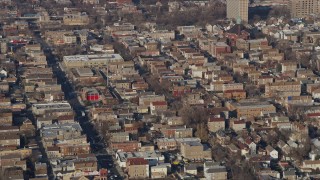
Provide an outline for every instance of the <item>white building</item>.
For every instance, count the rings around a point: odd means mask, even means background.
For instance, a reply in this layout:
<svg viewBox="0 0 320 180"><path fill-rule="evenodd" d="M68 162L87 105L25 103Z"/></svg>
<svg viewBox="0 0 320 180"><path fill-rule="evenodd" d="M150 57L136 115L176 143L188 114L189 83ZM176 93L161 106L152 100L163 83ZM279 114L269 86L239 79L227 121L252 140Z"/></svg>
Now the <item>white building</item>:
<svg viewBox="0 0 320 180"><path fill-rule="evenodd" d="M168 168L171 168L171 164L167 163L168 164L163 164L155 166L152 166L151 169L151 178L154 179L161 178L165 178L167 176L168 172Z"/></svg>
<svg viewBox="0 0 320 180"><path fill-rule="evenodd" d="M109 62L122 62L124 61L122 57L118 54L99 54L97 55L83 55L65 56L64 55L63 60L62 64L67 68L87 67L96 67L107 66Z"/></svg>

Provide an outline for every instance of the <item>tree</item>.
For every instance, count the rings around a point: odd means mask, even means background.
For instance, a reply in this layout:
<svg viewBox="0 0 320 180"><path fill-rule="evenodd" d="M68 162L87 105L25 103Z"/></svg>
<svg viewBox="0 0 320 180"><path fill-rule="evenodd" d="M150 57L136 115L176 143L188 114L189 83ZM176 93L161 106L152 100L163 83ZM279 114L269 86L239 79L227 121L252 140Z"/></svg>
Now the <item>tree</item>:
<svg viewBox="0 0 320 180"><path fill-rule="evenodd" d="M245 87L245 91L247 92L247 96L249 97L253 97L260 96L261 94L260 89L253 85L247 84Z"/></svg>
<svg viewBox="0 0 320 180"><path fill-rule="evenodd" d="M311 150L311 138L310 140L309 136L305 136L305 141L300 143L298 148L293 148L290 152L290 156L294 157L293 158L298 160L301 161L305 159L305 157L308 157L309 153Z"/></svg>
<svg viewBox="0 0 320 180"><path fill-rule="evenodd" d="M182 119L186 125L192 127L196 128L196 126L197 124L206 123L208 119L209 116L208 113L204 107L196 107L184 106L181 110L180 108L179 114L182 118Z"/></svg>
<svg viewBox="0 0 320 180"><path fill-rule="evenodd" d="M224 161L227 157L228 156L227 152L228 152L225 148L220 145L214 145L216 146L212 146L212 156L215 161L219 162Z"/></svg>
<svg viewBox="0 0 320 180"><path fill-rule="evenodd" d="M116 52L120 54L124 59L124 60L128 61L133 59L133 57L128 51L123 44L117 41L113 43L113 46Z"/></svg>
<svg viewBox="0 0 320 180"><path fill-rule="evenodd" d="M103 138L104 143L108 146L109 143L111 138L111 134L109 132L109 127L111 126L111 122L109 121L100 121L96 120L98 121L94 121L94 126L98 133L98 134L102 136Z"/></svg>
<svg viewBox="0 0 320 180"><path fill-rule="evenodd" d="M202 141L207 142L209 138L209 132L207 128L207 126L203 121L202 123L198 123L196 126L196 129L195 136L201 139Z"/></svg>
<svg viewBox="0 0 320 180"><path fill-rule="evenodd" d="M285 6L273 6L271 11L269 13L269 17L277 17L277 18L281 17L285 17L286 19L290 19L291 17L290 10Z"/></svg>

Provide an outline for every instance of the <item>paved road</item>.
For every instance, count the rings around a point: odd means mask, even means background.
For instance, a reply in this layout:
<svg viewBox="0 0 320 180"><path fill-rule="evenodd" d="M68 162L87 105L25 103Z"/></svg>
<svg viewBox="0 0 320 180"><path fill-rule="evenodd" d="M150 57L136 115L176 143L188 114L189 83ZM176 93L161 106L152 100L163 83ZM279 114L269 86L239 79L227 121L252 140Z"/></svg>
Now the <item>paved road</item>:
<svg viewBox="0 0 320 180"><path fill-rule="evenodd" d="M99 142L99 135L92 124L91 124L89 119L87 115L82 117L82 112L86 112L86 107L82 105L77 97L75 89L72 83L67 79L65 72L61 68L57 59L52 53L50 46L39 36L35 36L36 41L40 43L47 57L47 61L50 68L51 66L54 74L57 78L58 84L61 84L63 91L65 95L65 98L70 104L76 113L75 119L79 122L84 132L87 136L87 138L91 145L92 151L96 154L98 161L98 168L106 168L111 171L108 172L109 179L123 179L119 174L119 170L121 170L117 168L111 155L110 156L106 150L105 151L106 147L104 143ZM113 178L109 178L112 174Z"/></svg>

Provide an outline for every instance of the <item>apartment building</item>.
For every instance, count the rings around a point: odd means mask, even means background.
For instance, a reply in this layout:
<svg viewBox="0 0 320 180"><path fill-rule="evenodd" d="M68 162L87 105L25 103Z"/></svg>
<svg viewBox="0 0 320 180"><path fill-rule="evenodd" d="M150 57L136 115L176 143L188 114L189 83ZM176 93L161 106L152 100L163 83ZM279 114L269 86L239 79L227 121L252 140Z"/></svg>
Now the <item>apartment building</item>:
<svg viewBox="0 0 320 180"><path fill-rule="evenodd" d="M118 54L101 54L97 55L84 55L64 56L63 59L63 63L64 67L68 68L72 68L91 67L97 67L106 66L111 62L120 62L124 61L122 57Z"/></svg>
<svg viewBox="0 0 320 180"><path fill-rule="evenodd" d="M220 164L221 163L208 161L204 163L204 175L207 180L211 180L215 179L222 180L226 180L227 178L227 171L225 166L221 166Z"/></svg>
<svg viewBox="0 0 320 180"><path fill-rule="evenodd" d="M112 142L111 144L111 148L116 151L129 152L138 151L141 146L141 143L137 141L132 141L128 142Z"/></svg>
<svg viewBox="0 0 320 180"><path fill-rule="evenodd" d="M225 120L224 118L220 118L210 117L208 120L208 130L211 132L216 132L222 129L224 130L225 128Z"/></svg>
<svg viewBox="0 0 320 180"><path fill-rule="evenodd" d="M183 142L185 143L181 143L181 147L180 152L183 157L187 159L194 160L201 160L205 159L209 160L212 159L211 154L211 149L206 145L202 144L199 142Z"/></svg>
<svg viewBox="0 0 320 180"><path fill-rule="evenodd" d="M236 42L236 46L239 50L243 50L247 51L252 50L262 50L271 49L270 45L269 47L268 44L268 40L266 39L257 39L251 40L237 39Z"/></svg>
<svg viewBox="0 0 320 180"><path fill-rule="evenodd" d="M281 93L281 95L286 96L299 96L301 92L301 86L300 82L293 81L295 82L276 82L265 85L265 95L266 97L270 97L277 94Z"/></svg>
<svg viewBox="0 0 320 180"><path fill-rule="evenodd" d="M290 0L289 5L291 16L293 18L304 18L312 14L317 14L320 12L319 5L320 1L318 0Z"/></svg>
<svg viewBox="0 0 320 180"><path fill-rule="evenodd" d="M223 93L223 97L227 99L237 99L235 100L245 99L246 97L246 91L244 90L228 90Z"/></svg>
<svg viewBox="0 0 320 180"><path fill-rule="evenodd" d="M226 103L226 107L227 107L232 111L236 111L237 115L238 118L243 117L256 117L267 114L274 113L276 112L276 108L271 104L269 102L256 100L243 100L241 101L236 103L228 102Z"/></svg>
<svg viewBox="0 0 320 180"><path fill-rule="evenodd" d="M134 179L149 178L149 165L148 161L143 158L129 158L131 159L127 159L127 170L129 178L130 179Z"/></svg>
<svg viewBox="0 0 320 180"><path fill-rule="evenodd" d="M241 19L241 21L248 22L248 9L249 1L247 0L227 0L227 18L232 19Z"/></svg>
<svg viewBox="0 0 320 180"><path fill-rule="evenodd" d="M214 56L216 57L222 54L226 53L230 53L231 51L231 47L227 44L224 42L214 42L210 44L209 49L209 53Z"/></svg>
<svg viewBox="0 0 320 180"><path fill-rule="evenodd" d="M186 126L175 126L177 127L172 127L162 128L161 131L165 137L172 138L183 138L192 137L193 135L193 129L191 128L186 128Z"/></svg>
<svg viewBox="0 0 320 180"><path fill-rule="evenodd" d="M83 12L70 12L72 13L68 13L64 14L63 19L64 26L65 25L85 25L89 24L89 15L88 17L87 13Z"/></svg>

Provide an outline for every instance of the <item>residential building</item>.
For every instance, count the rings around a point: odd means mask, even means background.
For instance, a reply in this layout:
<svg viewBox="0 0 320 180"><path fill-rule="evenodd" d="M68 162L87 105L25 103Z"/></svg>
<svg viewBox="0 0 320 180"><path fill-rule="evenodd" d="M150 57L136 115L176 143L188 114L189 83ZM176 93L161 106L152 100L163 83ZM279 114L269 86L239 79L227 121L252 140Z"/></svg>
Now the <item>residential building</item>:
<svg viewBox="0 0 320 180"><path fill-rule="evenodd" d="M265 95L266 97L270 97L276 95L281 95L286 97L291 96L300 96L301 92L301 86L300 82L294 81L292 82L276 82L268 84L265 85Z"/></svg>
<svg viewBox="0 0 320 180"><path fill-rule="evenodd" d="M211 132L216 132L220 130L224 130L225 128L225 123L226 123L224 118L222 118L210 117L208 120L208 130Z"/></svg>
<svg viewBox="0 0 320 180"><path fill-rule="evenodd" d="M305 160L302 162L302 166L300 166L304 169L311 169L315 170L320 168L320 160L313 160L315 161L311 160Z"/></svg>
<svg viewBox="0 0 320 180"><path fill-rule="evenodd" d="M319 2L318 0L290 0L289 3L289 7L292 19L293 18L304 18L309 16L310 15L315 14L319 14L320 13L320 9Z"/></svg>
<svg viewBox="0 0 320 180"><path fill-rule="evenodd" d="M276 113L276 109L275 106L274 106L268 102L256 100L255 99L253 100L247 99L249 100L243 100L239 102L233 103L227 102L226 105L231 111L236 111L237 115L238 118L245 117L258 117L264 115L270 114L272 113Z"/></svg>
<svg viewBox="0 0 320 180"><path fill-rule="evenodd" d="M206 180L216 180L214 179L221 180L227 180L227 170L225 166L220 165L220 163L216 162L208 161L204 163L204 175Z"/></svg>
<svg viewBox="0 0 320 180"><path fill-rule="evenodd" d="M134 179L149 178L149 165L148 161L142 158L129 158L127 161L127 171L129 178L130 179Z"/></svg>
<svg viewBox="0 0 320 180"><path fill-rule="evenodd" d="M154 102L150 102L150 113L151 115L155 115L158 112L165 112L163 111L167 110L168 106L167 108L167 102L165 101L156 101Z"/></svg>
<svg viewBox="0 0 320 180"><path fill-rule="evenodd" d="M210 44L209 51L210 54L216 57L222 55L220 54L230 53L231 51L231 47L227 44L224 42L214 42Z"/></svg>
<svg viewBox="0 0 320 180"><path fill-rule="evenodd" d="M272 146L268 145L266 148L267 155L271 155L269 156L273 159L278 159L278 151L273 148Z"/></svg>
<svg viewBox="0 0 320 180"><path fill-rule="evenodd" d="M138 151L141 146L141 143L137 141L131 141L129 142L112 142L111 144L111 148L116 151L129 152L131 152Z"/></svg>
<svg viewBox="0 0 320 180"><path fill-rule="evenodd" d="M230 122L230 129L231 127L234 131L238 132L236 131L241 131L246 128L246 124L245 120L243 120L231 119Z"/></svg>
<svg viewBox="0 0 320 180"><path fill-rule="evenodd" d="M191 128L186 128L186 126L174 126L172 127L168 127L160 129L160 130L163 134L165 137L172 138L188 138L193 136L193 129Z"/></svg>
<svg viewBox="0 0 320 180"><path fill-rule="evenodd" d="M123 58L118 54L101 54L99 55L81 55L69 56L65 56L64 55L62 64L67 68L72 68L91 67L95 67L108 66L108 63L113 62L122 62L123 60Z"/></svg>
<svg viewBox="0 0 320 180"><path fill-rule="evenodd" d="M189 164L184 166L184 171L186 174L193 175L197 175L198 170L197 172L197 166L194 164Z"/></svg>
<svg viewBox="0 0 320 180"><path fill-rule="evenodd" d="M185 143L181 143L181 147L180 152L183 157L187 159L194 160L204 160L204 159L208 160L212 159L211 153L211 149L206 145L199 142L183 142Z"/></svg>
<svg viewBox="0 0 320 180"><path fill-rule="evenodd" d="M151 179L153 179L166 178L168 173L168 168L171 168L171 164L159 164L161 165L153 166L151 168Z"/></svg>
<svg viewBox="0 0 320 180"><path fill-rule="evenodd" d="M63 17L63 21L64 25L85 25L89 24L89 17L86 12L71 12L69 13L65 13Z"/></svg>
<svg viewBox="0 0 320 180"><path fill-rule="evenodd" d="M248 22L248 11L249 1L247 0L227 0L227 18L232 19L240 19L241 21Z"/></svg>

